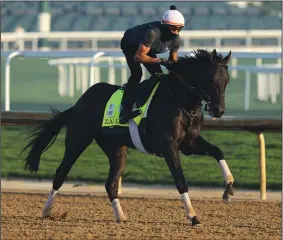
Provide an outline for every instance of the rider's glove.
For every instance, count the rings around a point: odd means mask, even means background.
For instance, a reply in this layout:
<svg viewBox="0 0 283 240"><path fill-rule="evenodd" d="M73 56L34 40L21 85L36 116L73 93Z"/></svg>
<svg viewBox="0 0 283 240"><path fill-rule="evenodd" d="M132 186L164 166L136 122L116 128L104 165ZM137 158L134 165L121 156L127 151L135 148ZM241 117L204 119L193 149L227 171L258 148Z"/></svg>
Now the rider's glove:
<svg viewBox="0 0 283 240"><path fill-rule="evenodd" d="M161 65L165 66L167 69L168 66L171 62L170 61L166 59L160 58L159 63Z"/></svg>

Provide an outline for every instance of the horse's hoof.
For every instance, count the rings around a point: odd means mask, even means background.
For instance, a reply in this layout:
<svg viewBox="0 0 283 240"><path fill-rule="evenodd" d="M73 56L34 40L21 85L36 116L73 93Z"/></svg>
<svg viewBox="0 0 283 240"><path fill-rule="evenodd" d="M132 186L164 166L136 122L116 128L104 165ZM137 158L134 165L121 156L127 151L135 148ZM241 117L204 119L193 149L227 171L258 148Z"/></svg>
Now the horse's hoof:
<svg viewBox="0 0 283 240"><path fill-rule="evenodd" d="M227 193L232 196L234 196L234 194L233 183L231 182L227 185L226 189Z"/></svg>
<svg viewBox="0 0 283 240"><path fill-rule="evenodd" d="M201 224L197 217L195 216L194 216L191 221L192 221L192 226L195 227L200 227L201 225Z"/></svg>
<svg viewBox="0 0 283 240"><path fill-rule="evenodd" d="M224 203L228 204L231 203L232 199L228 194L227 196L224 192L223 199Z"/></svg>
<svg viewBox="0 0 283 240"><path fill-rule="evenodd" d="M44 208L42 216L44 218L52 216L51 215L52 208Z"/></svg>
<svg viewBox="0 0 283 240"><path fill-rule="evenodd" d="M120 223L127 222L127 218L124 216L123 216L118 219L116 219L116 223Z"/></svg>
<svg viewBox="0 0 283 240"><path fill-rule="evenodd" d="M227 183L226 189L224 193L222 198L225 203L227 204L231 203L232 199L230 196L234 196L234 191L233 186L231 181L228 185Z"/></svg>

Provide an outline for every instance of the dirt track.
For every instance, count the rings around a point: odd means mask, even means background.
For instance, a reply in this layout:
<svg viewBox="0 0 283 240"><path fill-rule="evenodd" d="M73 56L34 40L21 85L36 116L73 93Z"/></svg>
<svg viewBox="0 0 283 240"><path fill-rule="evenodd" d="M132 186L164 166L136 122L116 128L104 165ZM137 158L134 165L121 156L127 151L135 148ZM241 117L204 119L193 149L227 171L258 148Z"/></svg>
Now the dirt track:
<svg viewBox="0 0 283 240"><path fill-rule="evenodd" d="M65 195L57 195L52 219L42 219L41 214L42 208L48 195L38 194L2 193L2 207L1 211L2 217L1 221L2 225L1 238L6 239L133 239L137 240L142 239L281 239L281 203L277 201L234 201L230 206L216 200L204 200L192 199L192 203L203 225L201 228L193 228L186 219L182 201L174 199L120 198L121 205L129 221L122 224L115 223L110 203L106 197L100 197Z"/></svg>

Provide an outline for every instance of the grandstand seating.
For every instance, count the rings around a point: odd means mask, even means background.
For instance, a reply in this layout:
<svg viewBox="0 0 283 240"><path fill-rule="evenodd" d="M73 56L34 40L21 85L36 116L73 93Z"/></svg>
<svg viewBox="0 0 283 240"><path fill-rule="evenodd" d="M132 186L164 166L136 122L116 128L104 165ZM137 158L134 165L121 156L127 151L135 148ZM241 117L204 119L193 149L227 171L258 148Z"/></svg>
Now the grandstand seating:
<svg viewBox="0 0 283 240"><path fill-rule="evenodd" d="M186 30L210 30L229 29L233 30L238 29L281 29L281 18L269 14L256 6L250 6L247 8L239 8L235 6L229 5L224 2L178 2L174 3L164 2L71 2L64 2L52 1L50 4L50 10L52 14L52 18L51 31L109 31L113 30L122 31L137 24L160 19L164 11L168 10L170 4L175 4L185 16L186 20ZM37 27L38 2L1 2L1 32L13 32L17 26L22 26L27 31L36 31Z"/></svg>

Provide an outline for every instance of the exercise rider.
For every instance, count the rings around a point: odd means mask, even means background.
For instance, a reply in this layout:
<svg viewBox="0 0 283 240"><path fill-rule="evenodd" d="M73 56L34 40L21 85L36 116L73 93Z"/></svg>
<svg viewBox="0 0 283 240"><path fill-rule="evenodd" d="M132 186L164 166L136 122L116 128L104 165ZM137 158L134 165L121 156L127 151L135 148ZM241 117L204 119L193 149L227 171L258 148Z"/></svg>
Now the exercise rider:
<svg viewBox="0 0 283 240"><path fill-rule="evenodd" d="M165 12L160 21L156 21L142 24L127 30L126 31L121 41L121 48L126 58L130 71L130 76L125 88L121 104L120 123L124 124L128 122L130 118L134 118L135 116L131 114L132 107L135 101L135 97L138 84L141 80L142 76L142 69L140 64L142 63L151 75L156 74L162 74L162 72L160 64L166 67L171 61L176 61L178 58L178 50L180 46L180 40L179 33L184 26L185 22L183 15L177 10L175 6L171 6L169 10ZM167 52L170 51L169 56L169 60L157 58L156 54Z"/></svg>

